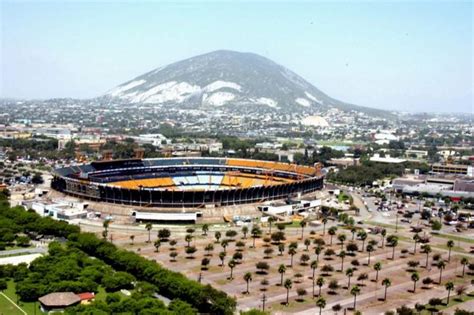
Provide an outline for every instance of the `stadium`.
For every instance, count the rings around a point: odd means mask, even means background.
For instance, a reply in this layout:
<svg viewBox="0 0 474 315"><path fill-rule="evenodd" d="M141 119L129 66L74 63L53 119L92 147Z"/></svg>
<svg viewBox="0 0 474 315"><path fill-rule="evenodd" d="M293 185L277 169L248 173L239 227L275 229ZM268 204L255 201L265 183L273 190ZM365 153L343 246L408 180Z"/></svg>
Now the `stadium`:
<svg viewBox="0 0 474 315"><path fill-rule="evenodd" d="M313 167L277 162L230 158L165 158L98 161L87 164L54 169L51 187L55 190L74 197L93 201L134 206L164 208L196 208L213 206L218 207L223 206L245 204L298 197L323 188L323 178L318 167Z"/></svg>

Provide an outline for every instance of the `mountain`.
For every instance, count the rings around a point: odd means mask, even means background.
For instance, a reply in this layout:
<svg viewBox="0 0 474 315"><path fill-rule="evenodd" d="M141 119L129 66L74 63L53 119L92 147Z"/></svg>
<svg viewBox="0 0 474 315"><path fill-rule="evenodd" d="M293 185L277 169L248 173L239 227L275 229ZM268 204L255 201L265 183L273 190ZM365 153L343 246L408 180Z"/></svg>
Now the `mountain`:
<svg viewBox="0 0 474 315"><path fill-rule="evenodd" d="M107 93L104 97L121 101L125 103L148 103L178 105L185 107L260 106L281 111L299 111L315 109L328 109L332 107L347 111L354 110L380 116L388 115L386 111L344 103L330 97L290 70L264 57L251 53L245 53L223 50L219 50L180 61L148 72L118 86Z"/></svg>

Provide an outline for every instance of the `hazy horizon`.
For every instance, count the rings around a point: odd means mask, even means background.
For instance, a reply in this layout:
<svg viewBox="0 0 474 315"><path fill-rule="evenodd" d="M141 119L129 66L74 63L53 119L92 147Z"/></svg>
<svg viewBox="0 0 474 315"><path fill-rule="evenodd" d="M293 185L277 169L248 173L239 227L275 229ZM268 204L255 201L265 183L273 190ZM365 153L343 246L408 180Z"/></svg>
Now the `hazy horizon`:
<svg viewBox="0 0 474 315"><path fill-rule="evenodd" d="M345 102L377 108L414 112L473 112L472 49L472 19L473 7L471 2L367 3L326 3L292 2L230 3L226 1L210 2L148 3L68 2L16 2L4 1L1 5L2 23L0 97L21 99L74 98L89 98L101 95L119 84L158 67L208 52L221 49L255 53L266 57L294 71L328 95Z"/></svg>

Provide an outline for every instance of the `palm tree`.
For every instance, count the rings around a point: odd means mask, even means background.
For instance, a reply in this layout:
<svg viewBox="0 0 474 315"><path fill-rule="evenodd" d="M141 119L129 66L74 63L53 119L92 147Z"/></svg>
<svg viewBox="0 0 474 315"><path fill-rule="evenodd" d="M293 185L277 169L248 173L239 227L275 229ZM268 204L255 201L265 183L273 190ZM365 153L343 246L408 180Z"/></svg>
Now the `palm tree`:
<svg viewBox="0 0 474 315"><path fill-rule="evenodd" d="M447 304L448 306L450 297L450 293L454 288L454 283L450 281L451 282L447 282L445 285L446 290L448 291L447 301L446 305Z"/></svg>
<svg viewBox="0 0 474 315"><path fill-rule="evenodd" d="M221 245L224 250L224 252L226 252L226 248L228 245L229 241L227 239L223 239L225 240L222 240Z"/></svg>
<svg viewBox="0 0 474 315"><path fill-rule="evenodd" d="M315 271L318 266L318 262L314 260L313 260L310 265L312 270L312 288L313 298L314 296L315 279Z"/></svg>
<svg viewBox="0 0 474 315"><path fill-rule="evenodd" d="M307 224L306 220L301 220L299 224L301 228L301 239L303 239L304 235L304 228L305 228Z"/></svg>
<svg viewBox="0 0 474 315"><path fill-rule="evenodd" d="M381 239L382 237L382 242L381 247L384 248L385 238L387 234L386 228L385 230L384 228L381 232L381 237L382 235Z"/></svg>
<svg viewBox="0 0 474 315"><path fill-rule="evenodd" d="M147 243L150 243L151 241L151 232L153 225L151 223L147 223L145 226L145 228L148 232L148 239Z"/></svg>
<svg viewBox="0 0 474 315"><path fill-rule="evenodd" d="M346 252L343 250L341 250L339 254L339 256L341 259L341 272L343 272L344 268L343 270L344 259L346 255Z"/></svg>
<svg viewBox="0 0 474 315"><path fill-rule="evenodd" d="M255 248L255 242L256 238L258 238L262 233L261 229L257 226L253 226L255 227L252 227L251 232L253 240L253 246L251 247Z"/></svg>
<svg viewBox="0 0 474 315"><path fill-rule="evenodd" d="M286 304L287 306L289 303L289 291L292 287L292 283L291 279L286 279L284 283L284 287L285 287L287 291Z"/></svg>
<svg viewBox="0 0 474 315"><path fill-rule="evenodd" d="M419 274L417 272L413 272L411 276L411 279L414 283L413 293L417 292L416 291L416 283L419 279Z"/></svg>
<svg viewBox="0 0 474 315"><path fill-rule="evenodd" d="M325 216L322 220L323 226L323 236L325 235L325 231L326 225L328 221L328 220Z"/></svg>
<svg viewBox="0 0 474 315"><path fill-rule="evenodd" d="M242 228L242 232L244 236L244 239L246 239L248 231L249 231L247 226L243 226Z"/></svg>
<svg viewBox="0 0 474 315"><path fill-rule="evenodd" d="M293 267L293 258L296 253L296 249L294 247L290 247L288 252L291 257L291 261L290 266Z"/></svg>
<svg viewBox="0 0 474 315"><path fill-rule="evenodd" d="M351 289L350 293L354 296L354 303L353 308L355 311L356 307L356 298L359 293L360 295L360 288L356 285Z"/></svg>
<svg viewBox="0 0 474 315"><path fill-rule="evenodd" d="M387 295L387 290L389 286L390 288L391 284L391 280L387 278L386 277L383 281L382 279L382 285L386 286L385 287L384 297L384 301L386 301Z"/></svg>
<svg viewBox="0 0 474 315"><path fill-rule="evenodd" d="M276 221L277 220L273 217L271 216L269 217L267 222L269 223L269 234L271 234L272 224L272 223Z"/></svg>
<svg viewBox="0 0 474 315"><path fill-rule="evenodd" d="M187 247L190 247L190 242L191 242L193 238L192 235L188 234L185 236L185 240L187 243Z"/></svg>
<svg viewBox="0 0 474 315"><path fill-rule="evenodd" d="M373 252L375 249L373 245L369 244L368 244L366 248L366 250L368 253L368 261L367 265L370 266L371 252Z"/></svg>
<svg viewBox="0 0 474 315"><path fill-rule="evenodd" d="M216 242L218 243L222 235L220 231L216 231L214 234L215 238L216 238Z"/></svg>
<svg viewBox="0 0 474 315"><path fill-rule="evenodd" d="M328 233L330 236L330 245L332 245L333 241L333 236L336 235L337 227L333 226L334 227L329 228Z"/></svg>
<svg viewBox="0 0 474 315"><path fill-rule="evenodd" d="M243 277L246 282L247 288L246 293L249 294L249 282L252 281L252 274L249 272L248 272L244 274L244 277Z"/></svg>
<svg viewBox="0 0 474 315"><path fill-rule="evenodd" d="M318 296L320 297L321 295L322 286L325 284L325 279L323 277L319 277L316 282L317 286L318 284L319 290Z"/></svg>
<svg viewBox="0 0 474 315"><path fill-rule="evenodd" d="M209 226L208 224L204 224L202 227L202 229L203 235L207 236L207 232L209 231Z"/></svg>
<svg viewBox="0 0 474 315"><path fill-rule="evenodd" d="M418 233L417 233L413 236L414 244L414 254L416 254L416 250L417 244L420 240L420 237Z"/></svg>
<svg viewBox="0 0 474 315"><path fill-rule="evenodd" d="M346 271L346 275L348 278L348 285L347 287L349 290L350 286L351 278L354 274L354 269L352 268L348 268Z"/></svg>
<svg viewBox="0 0 474 315"><path fill-rule="evenodd" d="M315 249L315 253L317 256L317 261L319 261L319 256L322 251L323 248L319 245L317 245Z"/></svg>
<svg viewBox="0 0 474 315"><path fill-rule="evenodd" d="M373 265L375 266L373 267L376 272L376 275L375 282L379 281L378 280L378 276L379 272L382 268L382 266L381 262L377 262Z"/></svg>
<svg viewBox="0 0 474 315"><path fill-rule="evenodd" d="M224 262L226 255L226 253L224 252L220 252L219 254L219 258L221 261L221 266L224 267Z"/></svg>
<svg viewBox="0 0 474 315"><path fill-rule="evenodd" d="M445 270L446 264L447 263L443 260L441 260L437 263L437 267L440 271L440 274L438 284L441 284L442 276L442 272L444 268Z"/></svg>
<svg viewBox="0 0 474 315"><path fill-rule="evenodd" d="M432 250L430 245L428 244L427 244L423 246L423 251L425 252L426 256L426 266L424 267L428 268L428 266L429 254L430 254Z"/></svg>
<svg viewBox="0 0 474 315"><path fill-rule="evenodd" d="M280 254L278 255L282 256L285 249L285 247L284 243L280 243L279 245L278 243L278 250Z"/></svg>
<svg viewBox="0 0 474 315"><path fill-rule="evenodd" d="M103 229L102 235L104 239L107 239L108 232L108 228L110 224L110 220L106 219L105 221L104 219L103 225L104 231Z"/></svg>
<svg viewBox="0 0 474 315"><path fill-rule="evenodd" d="M155 252L159 252L159 249L161 245L161 243L160 239L156 239L154 243L155 251Z"/></svg>
<svg viewBox="0 0 474 315"><path fill-rule="evenodd" d="M339 234L338 237L337 237L341 244L341 251L344 247L344 242L346 239L346 235L344 234Z"/></svg>
<svg viewBox="0 0 474 315"><path fill-rule="evenodd" d="M305 251L308 251L309 249L310 244L311 246L311 240L309 239L305 239L304 242L304 244L306 247Z"/></svg>
<svg viewBox="0 0 474 315"><path fill-rule="evenodd" d="M362 252L364 247L365 249L365 242L368 236L366 231L362 230L357 233L358 238L362 241Z"/></svg>
<svg viewBox="0 0 474 315"><path fill-rule="evenodd" d="M451 251L455 244L453 240L448 240L447 242L447 246L449 251L448 252L448 262L450 262Z"/></svg>
<svg viewBox="0 0 474 315"><path fill-rule="evenodd" d="M231 259L228 264L228 265L230 269L231 270L229 279L232 280L233 278L233 270L236 265L236 264L235 260Z"/></svg>
<svg viewBox="0 0 474 315"><path fill-rule="evenodd" d="M283 285L283 276L286 271L286 266L284 264L280 264L278 268L278 274L279 272L281 276L281 280L280 285Z"/></svg>
<svg viewBox="0 0 474 315"><path fill-rule="evenodd" d="M398 244L398 237L394 235L389 235L391 236L387 237L387 240L389 244L392 248L392 260L394 260L395 256L395 249Z"/></svg>
<svg viewBox="0 0 474 315"><path fill-rule="evenodd" d="M352 242L355 238L355 234L356 236L357 229L356 227L352 227L351 230L352 238Z"/></svg>
<svg viewBox="0 0 474 315"><path fill-rule="evenodd" d="M131 245L133 246L134 245L134 241L135 235L130 235Z"/></svg>
<svg viewBox="0 0 474 315"><path fill-rule="evenodd" d="M326 307L326 301L323 297L319 297L317 301L316 302L316 306L318 306L320 310L319 314L321 315L322 311L322 309Z"/></svg>
<svg viewBox="0 0 474 315"><path fill-rule="evenodd" d="M461 264L463 265L462 277L464 277L465 273L465 268L467 264L468 266L469 262L469 261L467 257L463 257L461 260Z"/></svg>

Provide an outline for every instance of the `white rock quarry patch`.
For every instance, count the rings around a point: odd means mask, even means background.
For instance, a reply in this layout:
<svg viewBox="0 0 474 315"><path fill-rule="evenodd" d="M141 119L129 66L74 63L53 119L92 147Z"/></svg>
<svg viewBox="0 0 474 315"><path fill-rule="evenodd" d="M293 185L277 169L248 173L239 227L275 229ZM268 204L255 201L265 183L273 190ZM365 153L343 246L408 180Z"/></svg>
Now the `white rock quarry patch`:
<svg viewBox="0 0 474 315"><path fill-rule="evenodd" d="M233 100L236 96L232 93L226 92L216 92L207 97L206 99L206 103L210 105L216 106L220 106L224 105L228 102Z"/></svg>
<svg viewBox="0 0 474 315"><path fill-rule="evenodd" d="M145 101L147 103L163 103L173 101L180 103L184 101L188 97L192 94L201 91L200 87L196 85L192 85L186 82L181 82L176 84L169 86L164 89L163 88L159 94L154 94L148 97Z"/></svg>
<svg viewBox="0 0 474 315"><path fill-rule="evenodd" d="M239 84L232 82L231 82L219 80L212 83L211 83L203 88L203 91L208 92L213 92L222 88L230 88L236 90L240 92L242 88L241 87Z"/></svg>
<svg viewBox="0 0 474 315"><path fill-rule="evenodd" d="M273 108L278 108L278 102L270 98L261 97L257 99L256 98L255 103L259 104L266 105Z"/></svg>
<svg viewBox="0 0 474 315"><path fill-rule="evenodd" d="M306 107L310 107L311 103L308 99L302 98L298 98L294 100L296 101L295 102L302 106Z"/></svg>
<svg viewBox="0 0 474 315"><path fill-rule="evenodd" d="M307 97L313 101L319 103L319 104L323 104L323 101L318 99L318 98L311 94L307 92L305 92L306 97Z"/></svg>
<svg viewBox="0 0 474 315"><path fill-rule="evenodd" d="M124 92L128 90L138 86L141 85L147 81L145 80L135 80L137 81L133 81L125 85L117 87L113 89L106 94L108 94L115 97L116 96L118 96Z"/></svg>
<svg viewBox="0 0 474 315"><path fill-rule="evenodd" d="M123 95L127 98L130 98L132 102L141 102L145 101L150 97L165 90L170 88L176 84L178 82L174 81L170 81L170 82L163 83L155 86L145 91L140 93L140 92L133 95Z"/></svg>

